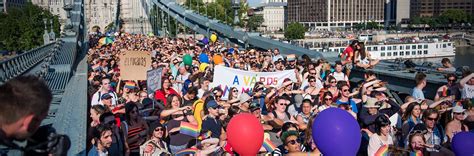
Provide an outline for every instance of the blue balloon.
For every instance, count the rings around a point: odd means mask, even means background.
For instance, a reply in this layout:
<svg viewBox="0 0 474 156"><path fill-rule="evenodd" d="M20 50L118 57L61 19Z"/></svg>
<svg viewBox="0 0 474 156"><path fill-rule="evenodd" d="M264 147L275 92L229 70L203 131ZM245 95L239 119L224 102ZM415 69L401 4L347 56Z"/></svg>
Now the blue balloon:
<svg viewBox="0 0 474 156"><path fill-rule="evenodd" d="M199 56L199 61L202 63L208 63L209 65L209 58L207 54L203 53L202 52Z"/></svg>
<svg viewBox="0 0 474 156"><path fill-rule="evenodd" d="M470 132L460 132L456 134L455 134L452 140L452 147L455 154L455 155L460 156L470 156L474 155L474 133Z"/></svg>
<svg viewBox="0 0 474 156"><path fill-rule="evenodd" d="M356 155L360 146L361 140L360 126L356 120L351 114L344 110L337 108L329 108L319 113L315 119L312 126L312 133L313 139L318 148L324 156L352 156Z"/></svg>

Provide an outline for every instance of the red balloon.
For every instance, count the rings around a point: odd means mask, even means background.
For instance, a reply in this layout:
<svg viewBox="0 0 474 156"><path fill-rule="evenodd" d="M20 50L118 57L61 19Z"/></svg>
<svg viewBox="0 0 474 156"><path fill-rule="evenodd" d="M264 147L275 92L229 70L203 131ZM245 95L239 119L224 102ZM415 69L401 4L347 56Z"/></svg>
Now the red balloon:
<svg viewBox="0 0 474 156"><path fill-rule="evenodd" d="M233 117L230 121L227 127L227 138L229 143L236 152L241 155L245 156L256 155L262 146L264 137L264 132L263 127L260 123L258 119L253 115L248 113L242 113Z"/></svg>

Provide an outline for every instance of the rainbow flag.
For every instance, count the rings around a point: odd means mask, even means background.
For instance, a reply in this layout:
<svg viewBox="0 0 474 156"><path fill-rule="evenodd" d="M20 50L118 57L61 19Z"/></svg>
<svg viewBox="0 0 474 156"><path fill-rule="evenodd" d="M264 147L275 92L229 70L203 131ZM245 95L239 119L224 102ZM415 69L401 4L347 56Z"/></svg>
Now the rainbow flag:
<svg viewBox="0 0 474 156"><path fill-rule="evenodd" d="M126 82L124 87L132 88L135 87L135 83L130 81L128 82Z"/></svg>
<svg viewBox="0 0 474 156"><path fill-rule="evenodd" d="M388 153L389 149L388 145L384 145L380 147L374 155L377 156L386 156L390 155Z"/></svg>
<svg viewBox="0 0 474 156"><path fill-rule="evenodd" d="M410 156L423 156L422 152L420 151L416 152L410 152Z"/></svg>
<svg viewBox="0 0 474 156"><path fill-rule="evenodd" d="M180 151L175 154L177 156L182 156L195 155L198 151L198 149L194 148L187 148L189 149L185 149Z"/></svg>
<svg viewBox="0 0 474 156"><path fill-rule="evenodd" d="M267 151L268 152L273 152L276 148L276 146L272 143L270 139L264 139L263 146Z"/></svg>
<svg viewBox="0 0 474 156"><path fill-rule="evenodd" d="M207 133L202 133L198 138L199 140L203 140L211 137L212 132L210 131L205 132Z"/></svg>
<svg viewBox="0 0 474 156"><path fill-rule="evenodd" d="M197 137L199 136L199 130L197 125L194 125L187 122L181 122L180 128L180 132L181 134L185 134L190 136Z"/></svg>

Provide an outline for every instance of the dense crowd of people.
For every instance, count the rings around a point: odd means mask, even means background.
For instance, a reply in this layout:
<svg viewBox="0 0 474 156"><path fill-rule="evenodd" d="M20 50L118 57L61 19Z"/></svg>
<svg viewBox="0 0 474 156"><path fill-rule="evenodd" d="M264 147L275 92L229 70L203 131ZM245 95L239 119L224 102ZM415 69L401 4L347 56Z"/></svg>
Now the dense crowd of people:
<svg viewBox="0 0 474 156"><path fill-rule="evenodd" d="M121 33L111 37L114 43L102 45L97 43L102 36L91 35L88 56L89 71L88 76L88 91L90 106L89 155L175 155L192 150L197 154L209 155L237 154L227 142L226 128L233 116L242 113L250 113L260 120L266 136L276 149L261 147L260 154L320 153L312 137L312 124L319 113L331 107L343 109L352 115L358 122L361 128L362 140L358 155L374 155L384 145L390 146L389 150L407 155L411 153L423 153L427 155L454 155L449 144L457 132L474 130L474 110L473 106L474 88L474 74L466 71L460 78L454 74L447 74L446 85L441 86L433 100L426 99L423 89L427 83L426 75L422 73L415 74L416 83L411 94L405 97L403 102L397 101L388 90L387 83L378 79L376 74L369 69L377 65L378 60L371 60L362 42L355 41L351 43L341 56L341 61L329 62L323 59L314 60L307 56L281 55L279 49L258 50L252 49L243 49L237 45L229 46L219 42L204 43L194 38L165 38L136 34ZM257 82L249 92L230 87L228 97L223 97L225 89L211 86L220 82L213 82L215 66L224 66L241 70L256 72L276 72L286 70L295 70L296 82L286 78L281 86L270 86ZM155 91L147 90L146 80L128 81L121 79L121 62L119 55L127 50L149 52L152 58L150 69L162 68L161 88ZM352 68L365 69L364 79L357 83L350 83ZM182 129L186 124L199 127L200 133L198 137L183 133ZM182 57L187 54L192 56L192 65L184 65ZM198 57L202 54L208 55L209 63L203 66Z"/></svg>

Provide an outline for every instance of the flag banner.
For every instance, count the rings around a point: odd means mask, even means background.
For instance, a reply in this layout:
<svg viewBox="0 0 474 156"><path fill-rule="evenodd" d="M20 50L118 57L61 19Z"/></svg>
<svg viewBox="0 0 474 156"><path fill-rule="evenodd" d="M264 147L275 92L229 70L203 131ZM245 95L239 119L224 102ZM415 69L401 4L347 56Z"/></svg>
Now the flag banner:
<svg viewBox="0 0 474 156"><path fill-rule="evenodd" d="M213 80L211 87L219 87L223 90L223 94L222 99L226 100L230 92L230 88L235 87L240 91L238 93L251 92L254 86L258 82L264 82L262 84L276 87L280 87L285 79L288 78L294 82L296 82L296 75L294 70L287 70L275 72L257 72L245 71L226 67L221 65L215 67L214 71Z"/></svg>

